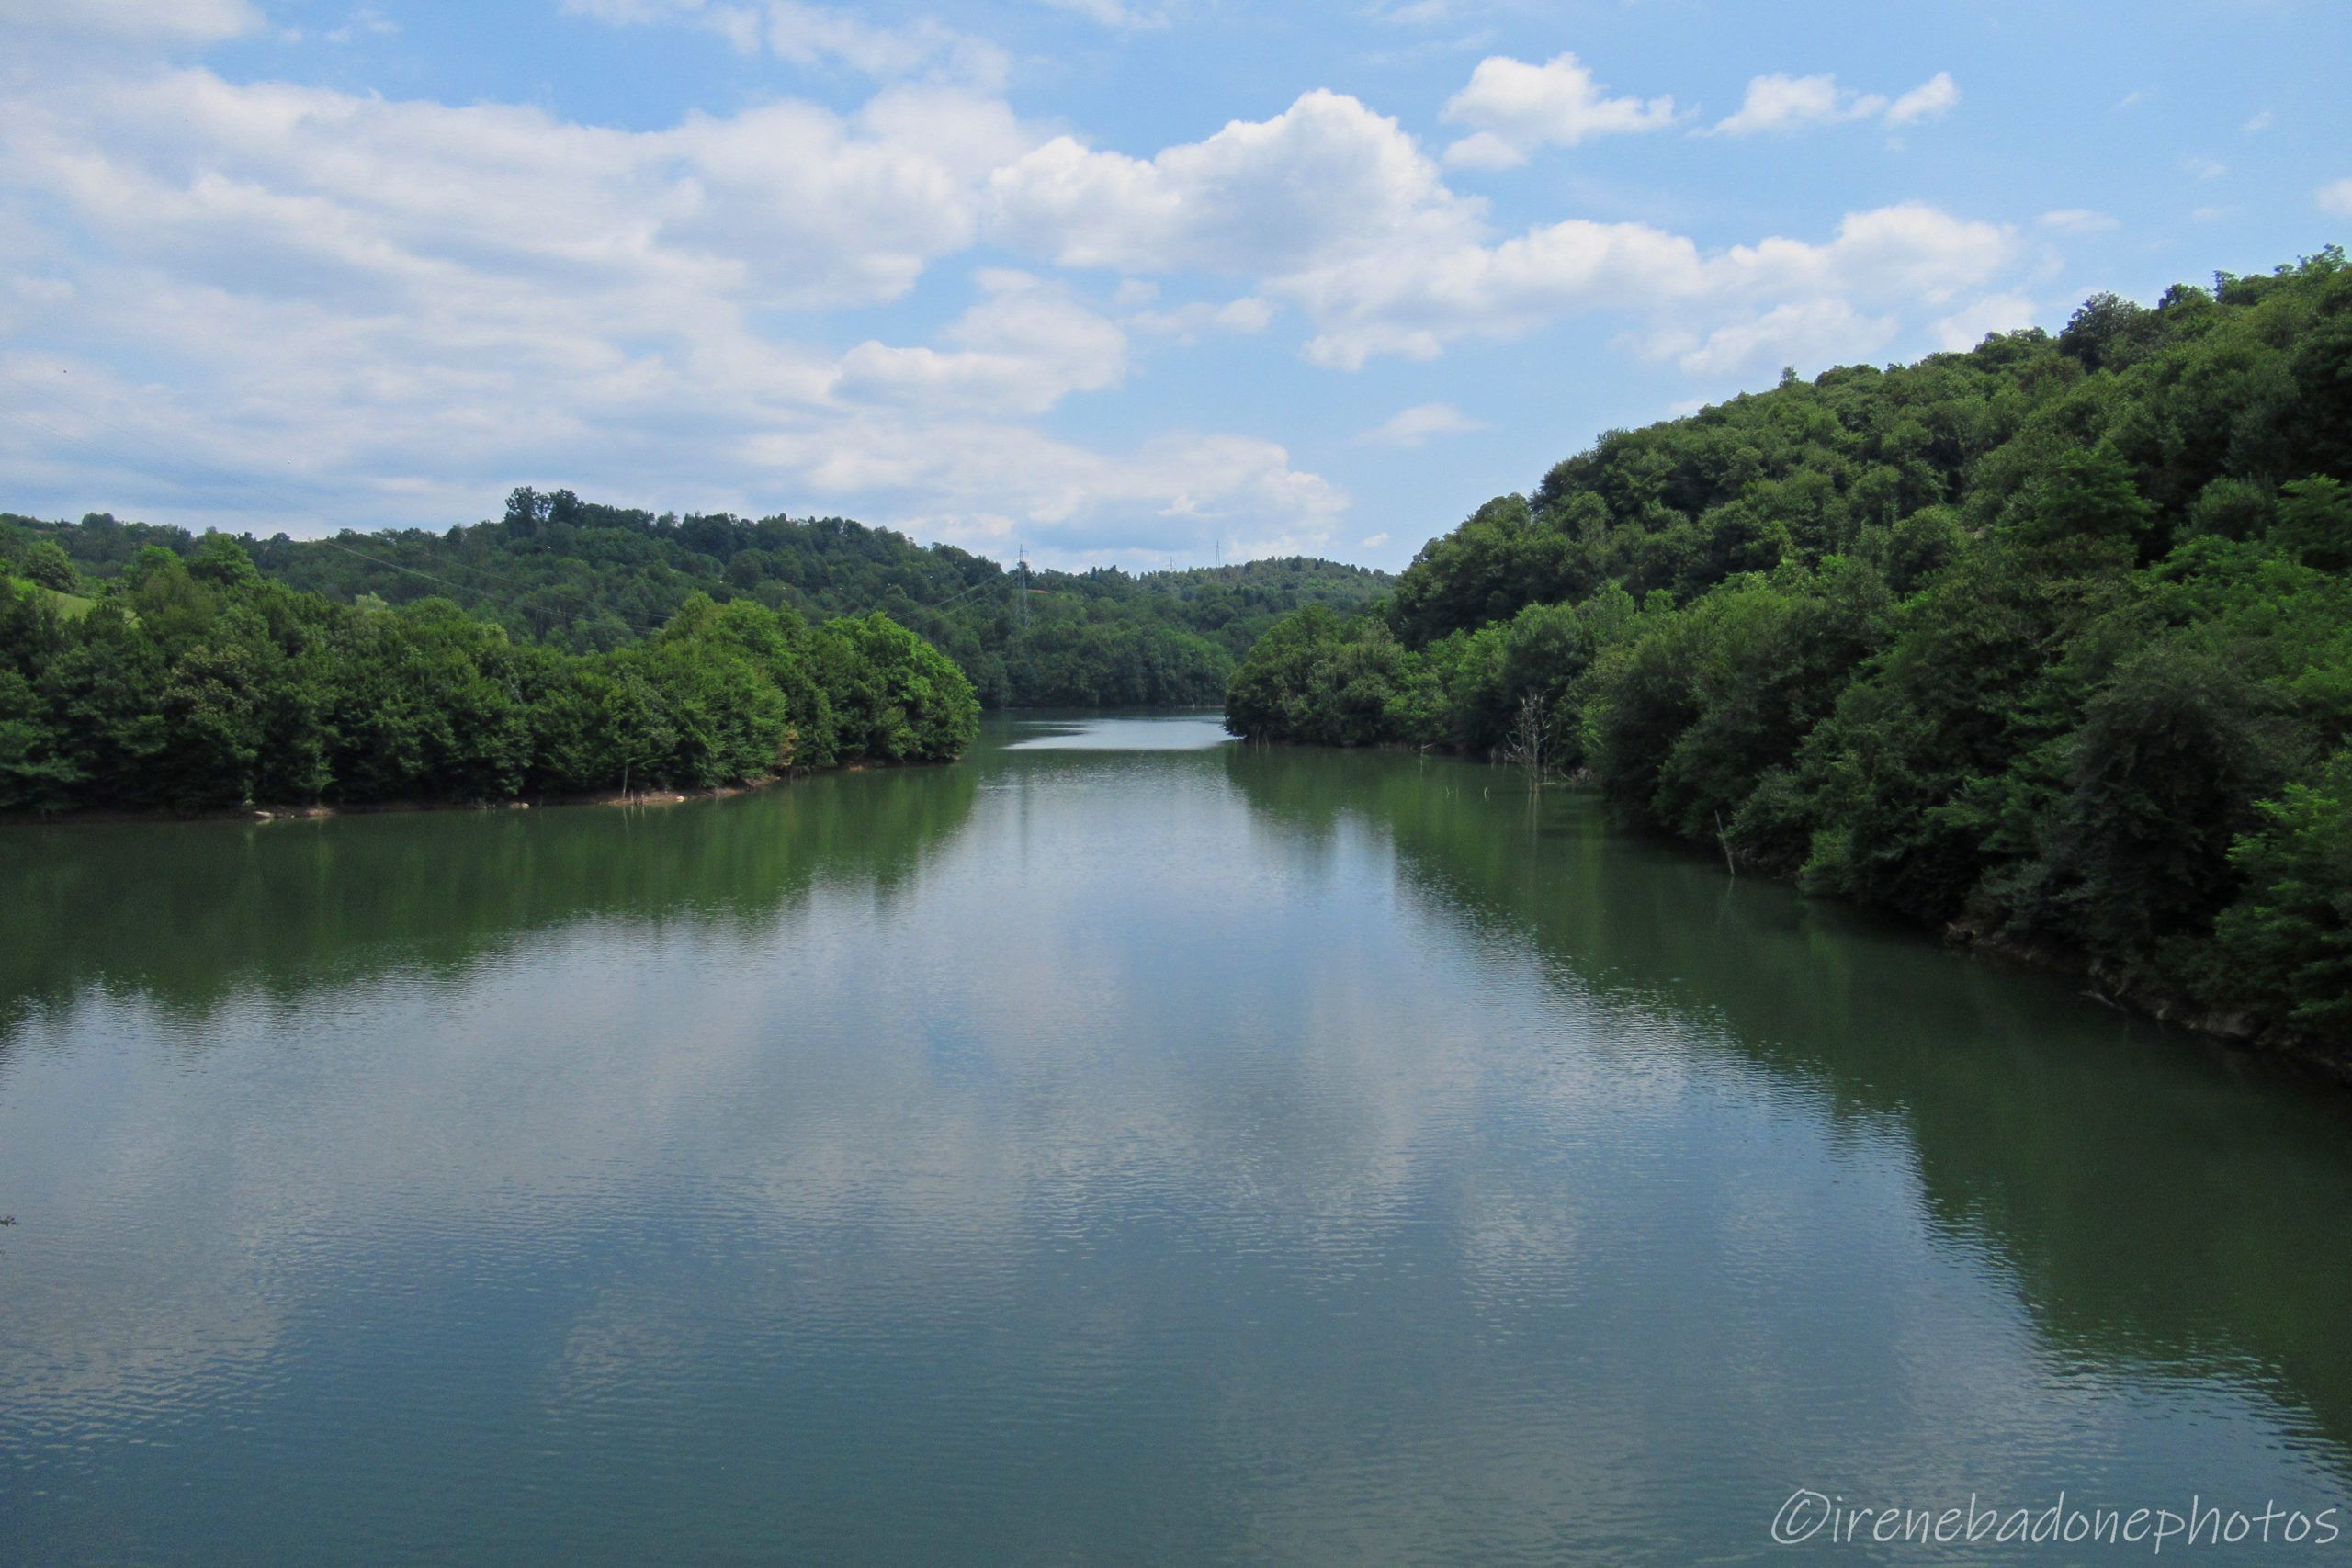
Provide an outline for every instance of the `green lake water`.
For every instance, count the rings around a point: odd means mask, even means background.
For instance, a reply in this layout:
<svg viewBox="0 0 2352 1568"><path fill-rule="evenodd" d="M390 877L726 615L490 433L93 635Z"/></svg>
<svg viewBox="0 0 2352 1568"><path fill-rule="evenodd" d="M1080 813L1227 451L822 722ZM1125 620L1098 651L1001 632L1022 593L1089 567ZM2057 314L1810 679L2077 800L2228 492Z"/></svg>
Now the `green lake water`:
<svg viewBox="0 0 2352 1568"><path fill-rule="evenodd" d="M2346 1098L2099 1006L2074 983L1947 953L1925 937L1610 830L1593 800L1459 761L1224 745L1213 717L996 722L956 767L842 774L684 806L0 829L0 1563L1623 1562L2143 1561L2147 1547L1774 1543L1773 1519L1799 1487L1866 1507L2069 1507L2335 1510L2336 1544L2168 1545L2157 1560L2345 1562L2352 1538L2352 1122Z"/></svg>

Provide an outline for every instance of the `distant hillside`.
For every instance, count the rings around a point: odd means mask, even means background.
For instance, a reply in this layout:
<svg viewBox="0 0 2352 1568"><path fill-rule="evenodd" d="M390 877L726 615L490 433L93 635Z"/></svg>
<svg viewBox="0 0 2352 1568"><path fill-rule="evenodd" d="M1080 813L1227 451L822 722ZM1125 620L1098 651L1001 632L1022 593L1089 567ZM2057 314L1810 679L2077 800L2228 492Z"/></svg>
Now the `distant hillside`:
<svg viewBox="0 0 2352 1568"><path fill-rule="evenodd" d="M695 592L795 607L815 620L878 610L926 637L962 667L987 705L1173 705L1217 704L1233 668L1261 633L1289 612L1315 604L1351 612L1387 591L1386 574L1306 557L1135 576L1108 567L1081 573L1034 570L1020 595L1017 570L950 546L921 546L904 535L840 518L746 520L725 514L678 516L584 502L567 490L542 494L526 487L512 493L503 518L435 533L421 529L342 534L330 540L243 539L266 576L350 604L370 595L393 604L441 596L522 635L575 652L615 649L661 626ZM96 513L73 524L0 516L0 552L20 556L42 539L61 547L79 573L102 581L117 576L144 545L192 555L200 541L182 528L128 523Z"/></svg>

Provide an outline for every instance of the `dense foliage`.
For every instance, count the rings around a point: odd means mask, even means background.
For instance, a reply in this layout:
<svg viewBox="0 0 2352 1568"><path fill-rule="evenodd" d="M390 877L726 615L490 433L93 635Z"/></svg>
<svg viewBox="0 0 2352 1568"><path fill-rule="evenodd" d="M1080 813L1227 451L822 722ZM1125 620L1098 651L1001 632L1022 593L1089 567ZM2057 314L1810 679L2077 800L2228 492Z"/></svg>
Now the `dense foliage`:
<svg viewBox="0 0 2352 1568"><path fill-rule="evenodd" d="M1300 558L1135 576L1109 568L1080 573L1012 570L950 546L920 547L902 535L840 519L746 521L724 514L678 517L583 502L568 491L543 493L515 490L503 519L436 533L414 529L311 540L243 539L263 575L348 604L371 594L393 605L441 596L523 637L575 652L610 651L661 626L694 594L796 610L811 620L880 611L940 648L967 673L985 705L1178 705L1218 703L1235 662L1269 625L1306 603L1359 607L1384 590L1388 579L1366 569ZM190 556L200 541L182 529L120 522L98 513L75 525L0 518L0 547L42 553L38 566L65 585L76 572L103 581L120 572L149 545Z"/></svg>
<svg viewBox="0 0 2352 1568"><path fill-rule="evenodd" d="M2122 986L2182 991L2256 1022L2352 1042L2352 271L2334 249L2275 274L2172 288L2152 308L2098 296L2056 336L2030 330L1900 368L1846 367L1641 431L1614 433L1552 470L1532 497L1500 497L1422 550L1388 601L1353 618L1309 609L1262 637L1228 687L1228 725L1240 735L1346 744L1391 742L1528 756L1587 773L1635 822L1712 845L1741 863L1928 920L2083 954Z"/></svg>
<svg viewBox="0 0 2352 1568"><path fill-rule="evenodd" d="M265 579L239 541L216 533L188 553L145 546L90 600L34 581L38 558L0 581L0 808L203 808L249 803L363 802L404 799L492 800L653 786L711 787L851 761L931 761L955 757L977 732L977 702L963 673L917 635L876 614L812 626L794 610L690 595L659 632L607 652L571 653L518 637L443 599L349 606Z"/></svg>

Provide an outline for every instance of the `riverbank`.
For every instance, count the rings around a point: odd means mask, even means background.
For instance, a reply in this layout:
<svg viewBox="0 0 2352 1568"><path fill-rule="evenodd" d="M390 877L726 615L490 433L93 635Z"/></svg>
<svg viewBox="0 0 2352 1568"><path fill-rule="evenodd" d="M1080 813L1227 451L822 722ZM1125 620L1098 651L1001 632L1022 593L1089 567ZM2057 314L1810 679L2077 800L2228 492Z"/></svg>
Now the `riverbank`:
<svg viewBox="0 0 2352 1568"><path fill-rule="evenodd" d="M2226 1046L2290 1060L2352 1088L2352 1053L2263 1017L2250 1009L2216 1007L2112 960L2020 940L1963 919L1948 924L1941 933L1946 944L1973 955L2005 960L2040 970L2089 981L2091 998Z"/></svg>
<svg viewBox="0 0 2352 1568"><path fill-rule="evenodd" d="M2024 941L1982 919L1965 917L1940 925L1910 919L1894 909L1826 894L1805 894L1894 918L1912 930L1939 937L1944 944L1972 956L1996 959L2087 983L2086 996L2104 1004L2199 1036L2220 1046L2288 1060L2352 1088L2352 1050L2295 1029L2250 1007L2215 1005L2149 974L2146 969L2055 943ZM1795 886L1798 879L1735 860L1729 848L1664 833L1645 835L1690 854L1695 861L1725 867L1725 876L1757 875L1783 886ZM1599 795L1599 787L1587 769L1544 781L1542 786ZM1369 748L1342 748L1460 757L1458 753L1388 740ZM1489 766L1523 783L1523 769L1494 761ZM1287 746L1303 743L1260 739L1244 744Z"/></svg>
<svg viewBox="0 0 2352 1568"><path fill-rule="evenodd" d="M956 759L881 762L863 759L829 768L797 770L716 786L553 793L503 799L413 799L341 803L256 804L184 810L159 807L149 809L92 808L46 813L0 812L0 828L164 822L311 820L341 817L428 812L492 812L581 806L656 807L733 796L816 775L863 772L879 768L910 768L948 765Z"/></svg>

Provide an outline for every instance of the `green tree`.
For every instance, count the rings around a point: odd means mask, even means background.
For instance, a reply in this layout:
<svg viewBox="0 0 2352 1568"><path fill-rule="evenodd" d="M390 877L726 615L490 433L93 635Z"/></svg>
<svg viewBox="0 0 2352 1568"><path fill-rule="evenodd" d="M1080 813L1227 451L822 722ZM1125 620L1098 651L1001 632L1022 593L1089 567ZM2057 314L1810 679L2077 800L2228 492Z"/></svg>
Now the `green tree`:
<svg viewBox="0 0 2352 1568"><path fill-rule="evenodd" d="M78 579L72 558L54 541L44 539L31 545L23 561L22 570L26 578L40 586L62 592L72 592L76 589Z"/></svg>

